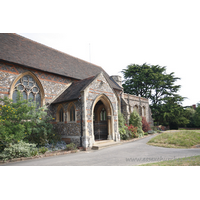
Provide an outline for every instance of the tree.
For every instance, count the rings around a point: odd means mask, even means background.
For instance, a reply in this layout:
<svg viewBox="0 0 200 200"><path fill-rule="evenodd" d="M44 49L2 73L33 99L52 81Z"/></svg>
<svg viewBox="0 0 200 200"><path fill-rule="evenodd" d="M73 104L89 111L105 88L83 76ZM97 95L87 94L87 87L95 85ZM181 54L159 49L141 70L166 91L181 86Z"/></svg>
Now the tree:
<svg viewBox="0 0 200 200"><path fill-rule="evenodd" d="M184 125L188 123L187 117L184 117L184 110L181 105L184 98L177 94L181 86L179 85L175 85L175 82L181 78L175 77L174 72L167 74L166 71L166 67L162 67L158 65L149 65L145 63L142 65L135 65L137 64L128 65L127 68L122 71L125 79L123 86L125 91L123 92L147 98L150 100L150 105L152 112L152 116L155 122L165 125L176 126L176 127L181 124Z"/></svg>
<svg viewBox="0 0 200 200"><path fill-rule="evenodd" d="M200 127L200 105L198 102L197 106L196 111L194 115L194 119L193 117L194 120L194 123L196 127Z"/></svg>
<svg viewBox="0 0 200 200"><path fill-rule="evenodd" d="M155 116L156 121L158 121L163 124L165 125L169 125L170 127L170 129L178 129L178 126L184 126L189 123L189 120L186 115L187 114L186 111L180 104L182 101L183 99L184 98L178 95L173 96L175 97L165 97L164 102L162 105L160 105L159 111L160 113L156 115ZM157 120L156 117L159 117Z"/></svg>
<svg viewBox="0 0 200 200"><path fill-rule="evenodd" d="M125 80L123 86L124 88L124 92L127 93L139 96L150 99L152 105L162 102L163 98L170 96L172 96L179 90L181 86L179 85L175 85L174 83L181 78L174 77L174 73L173 72L169 74L166 73L166 67L162 67L157 65L149 65L145 63L142 65L138 65L134 64L130 65L127 66L127 69L122 70Z"/></svg>

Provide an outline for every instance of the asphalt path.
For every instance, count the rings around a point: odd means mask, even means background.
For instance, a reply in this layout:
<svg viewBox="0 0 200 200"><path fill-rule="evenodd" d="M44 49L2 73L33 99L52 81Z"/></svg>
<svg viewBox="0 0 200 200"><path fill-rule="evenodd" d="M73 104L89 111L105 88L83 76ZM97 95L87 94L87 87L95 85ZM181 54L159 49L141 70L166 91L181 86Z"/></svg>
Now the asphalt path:
<svg viewBox="0 0 200 200"><path fill-rule="evenodd" d="M144 163L155 162L174 159L187 157L192 156L200 155L200 149L183 149L167 148L151 146L146 144L151 138L157 135L153 135L151 136L134 141L110 147L105 148L100 150L82 151L81 152L55 156L35 159L16 162L12 162L3 164L0 166L134 166L139 165Z"/></svg>

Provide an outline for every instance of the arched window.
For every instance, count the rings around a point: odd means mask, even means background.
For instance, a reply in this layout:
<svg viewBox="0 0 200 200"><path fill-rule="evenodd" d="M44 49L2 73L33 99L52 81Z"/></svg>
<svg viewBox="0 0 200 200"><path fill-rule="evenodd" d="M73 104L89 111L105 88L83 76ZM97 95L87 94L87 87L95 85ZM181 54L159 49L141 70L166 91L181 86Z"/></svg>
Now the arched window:
<svg viewBox="0 0 200 200"><path fill-rule="evenodd" d="M12 95L13 102L16 102L17 100L17 90L21 92L24 99L31 101L36 101L37 107L38 107L42 106L42 99L41 90L38 84L32 76L28 73L27 73L23 76L24 75L20 76L20 77L14 85Z"/></svg>
<svg viewBox="0 0 200 200"><path fill-rule="evenodd" d="M142 110L142 116L145 117L146 117L146 109L143 105Z"/></svg>
<svg viewBox="0 0 200 200"><path fill-rule="evenodd" d="M137 105L136 106L135 104L134 109L137 113L139 113L139 109Z"/></svg>
<svg viewBox="0 0 200 200"><path fill-rule="evenodd" d="M100 116L100 121L106 121L107 120L107 116L105 108L104 107L101 111Z"/></svg>
<svg viewBox="0 0 200 200"><path fill-rule="evenodd" d="M62 107L59 111L59 122L63 122L64 120L63 121L64 117L64 112Z"/></svg>
<svg viewBox="0 0 200 200"><path fill-rule="evenodd" d="M75 121L75 108L73 104L70 109L70 121Z"/></svg>

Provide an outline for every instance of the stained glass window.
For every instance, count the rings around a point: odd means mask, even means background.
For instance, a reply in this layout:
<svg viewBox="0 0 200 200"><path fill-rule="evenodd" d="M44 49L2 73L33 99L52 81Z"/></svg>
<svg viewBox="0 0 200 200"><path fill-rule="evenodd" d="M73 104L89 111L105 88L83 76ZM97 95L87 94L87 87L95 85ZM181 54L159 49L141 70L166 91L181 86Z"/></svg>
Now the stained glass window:
<svg viewBox="0 0 200 200"><path fill-rule="evenodd" d="M15 101L16 103L17 94L17 90L19 90L22 94L24 99L29 100L36 101L37 107L41 106L41 96L40 89L38 85L34 79L30 75L26 75L19 79L15 85L15 86L12 97L14 103Z"/></svg>

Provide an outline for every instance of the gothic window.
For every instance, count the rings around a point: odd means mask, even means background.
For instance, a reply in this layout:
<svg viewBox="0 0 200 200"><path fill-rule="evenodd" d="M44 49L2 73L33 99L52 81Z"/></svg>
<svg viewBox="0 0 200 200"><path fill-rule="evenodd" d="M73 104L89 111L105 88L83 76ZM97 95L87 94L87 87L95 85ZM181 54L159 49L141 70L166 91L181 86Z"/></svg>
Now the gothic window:
<svg viewBox="0 0 200 200"><path fill-rule="evenodd" d="M104 107L101 111L100 116L100 120L102 121L106 121L107 120L107 116L105 108Z"/></svg>
<svg viewBox="0 0 200 200"><path fill-rule="evenodd" d="M40 107L41 105L41 93L40 89L38 85L32 76L28 75L24 75L26 76L21 77L17 82L14 87L13 93L12 96L13 102L16 102L17 100L17 90L19 90L22 94L23 98L30 101L36 101L37 107Z"/></svg>
<svg viewBox="0 0 200 200"><path fill-rule="evenodd" d="M73 104L70 109L70 121L75 121L75 108Z"/></svg>
<svg viewBox="0 0 200 200"><path fill-rule="evenodd" d="M142 116L145 117L146 117L146 109L143 105L142 110Z"/></svg>
<svg viewBox="0 0 200 200"><path fill-rule="evenodd" d="M64 120L63 121L64 116L64 112L62 107L59 111L59 122L63 122Z"/></svg>

